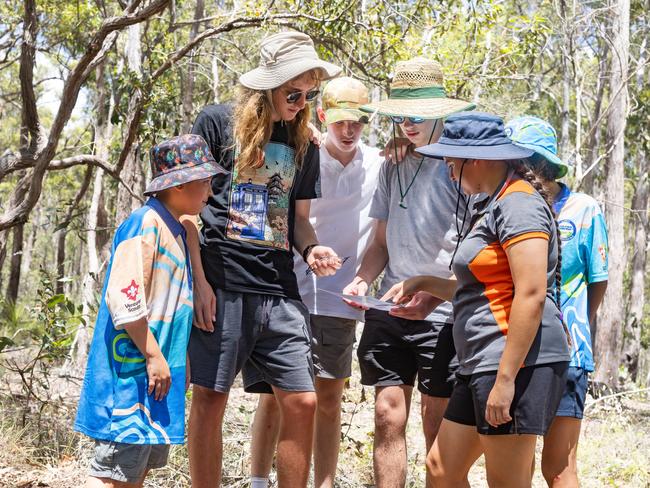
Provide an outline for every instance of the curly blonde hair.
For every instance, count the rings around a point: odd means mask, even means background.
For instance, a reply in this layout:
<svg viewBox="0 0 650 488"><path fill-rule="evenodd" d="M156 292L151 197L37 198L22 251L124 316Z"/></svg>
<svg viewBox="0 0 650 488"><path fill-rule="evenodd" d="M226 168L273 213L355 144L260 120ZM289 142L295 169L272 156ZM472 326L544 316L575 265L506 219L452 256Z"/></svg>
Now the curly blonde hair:
<svg viewBox="0 0 650 488"><path fill-rule="evenodd" d="M264 164L264 147L269 142L273 129L271 91L261 91L240 87L238 99L233 113L234 121L234 139L238 149L236 160L236 169L239 173L256 170ZM295 165L299 170L310 143L311 131L308 126L311 113L309 104L305 104L292 121L287 121L289 140L289 144L295 148ZM319 70L312 70L302 74L298 78L308 76L319 85L320 82Z"/></svg>

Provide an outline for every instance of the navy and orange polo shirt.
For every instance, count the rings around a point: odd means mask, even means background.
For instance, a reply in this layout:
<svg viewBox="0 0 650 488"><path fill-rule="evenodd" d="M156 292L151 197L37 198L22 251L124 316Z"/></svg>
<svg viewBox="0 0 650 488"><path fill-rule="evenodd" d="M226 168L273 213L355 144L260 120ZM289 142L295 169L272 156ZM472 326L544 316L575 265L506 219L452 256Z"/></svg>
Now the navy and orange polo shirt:
<svg viewBox="0 0 650 488"><path fill-rule="evenodd" d="M454 340L460 364L459 373L467 375L482 372L498 370L500 360L504 349L510 324L509 317L515 290L505 249L525 239L538 238L548 239L547 289L546 298L541 324L524 363L525 366L566 361L570 360L568 344L561 320L560 312L555 301L555 273L557 262L557 237L555 223L552 213L545 201L528 182L519 179L506 181L493 200L486 198L477 203L478 209L472 228L460 245L454 261L453 269L458 281L458 287L453 300L455 320L453 330Z"/></svg>

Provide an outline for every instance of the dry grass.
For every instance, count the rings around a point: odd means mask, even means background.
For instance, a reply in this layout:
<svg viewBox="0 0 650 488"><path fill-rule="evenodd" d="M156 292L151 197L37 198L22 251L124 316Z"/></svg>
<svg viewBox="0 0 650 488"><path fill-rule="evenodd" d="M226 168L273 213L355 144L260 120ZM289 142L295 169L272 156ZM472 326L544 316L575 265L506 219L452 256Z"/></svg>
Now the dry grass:
<svg viewBox="0 0 650 488"><path fill-rule="evenodd" d="M25 427L21 426L20 397L9 389L7 377L0 387L2 394L0 425L0 487L27 488L43 487L66 488L82 486L92 445L89 440L71 432L78 387L68 384L54 388L58 397L40 413L32 411ZM584 422L579 455L582 486L587 488L608 487L642 488L650 486L650 401L645 393L626 395L594 404ZM344 488L372 487L373 394L371 389L360 387L358 373L351 380L350 388L346 390L343 405L343 432L337 486ZM239 386L232 391L225 423L224 487L247 487L250 443L249 429L257 402L256 396L245 394ZM424 445L419 418L419 395L415 396L412 408L412 418L408 429L409 469L408 487L424 487ZM153 472L146 482L147 487L177 488L189 486L187 452L183 446L173 447L168 467ZM470 475L471 486L486 487L482 458L473 468ZM539 488L545 486L538 468L532 486Z"/></svg>

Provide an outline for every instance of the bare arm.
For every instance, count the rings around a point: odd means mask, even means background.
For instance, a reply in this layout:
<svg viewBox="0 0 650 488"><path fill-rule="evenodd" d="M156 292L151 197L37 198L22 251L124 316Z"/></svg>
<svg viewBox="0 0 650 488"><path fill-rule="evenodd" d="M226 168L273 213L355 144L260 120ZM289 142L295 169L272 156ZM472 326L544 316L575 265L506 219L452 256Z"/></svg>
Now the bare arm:
<svg viewBox="0 0 650 488"><path fill-rule="evenodd" d="M509 409L514 395L514 384L515 378L529 351L540 325L546 298L548 241L541 238L531 238L516 243L505 250L509 262L515 293L510 314L507 341L500 362L495 384L489 396L485 414L487 422L494 427L510 421Z"/></svg>
<svg viewBox="0 0 650 488"><path fill-rule="evenodd" d="M589 324L591 325L596 323L596 316L598 309L604 298L608 284L608 281L602 281L589 284L587 287L588 301L588 314Z"/></svg>
<svg viewBox="0 0 650 488"><path fill-rule="evenodd" d="M194 325L200 329L209 332L214 331L214 322L216 319L216 297L212 288L206 279L200 253L198 225L196 216L185 215L179 219L186 230L187 236L187 244L192 268L194 305Z"/></svg>
<svg viewBox="0 0 650 488"><path fill-rule="evenodd" d="M454 278L447 279L433 276L423 276L425 275L410 278L393 286L381 299L386 300L392 299L396 303L405 303L411 300L416 293L423 292L438 298L442 301L451 301L456 290L458 281Z"/></svg>
<svg viewBox="0 0 650 488"><path fill-rule="evenodd" d="M376 220L375 228L373 233L373 237L367 249L359 269L357 273L357 277L365 281L368 285L374 281L384 269L389 259L386 240L386 228L387 222L382 220Z"/></svg>
<svg viewBox="0 0 650 488"><path fill-rule="evenodd" d="M123 325L124 329L145 359L148 378L148 395L155 391L155 400L162 400L167 394L171 385L171 376L169 367L161 351L159 346L148 325L147 318L143 317L135 321Z"/></svg>
<svg viewBox="0 0 650 488"><path fill-rule="evenodd" d="M366 294L370 285L379 275L385 267L388 261L388 253L386 241L386 221L380 220L376 220L373 235L369 243L359 269L353 281L346 286L343 291L344 294L357 295L361 296ZM348 302L346 302L352 306L356 306Z"/></svg>
<svg viewBox="0 0 650 488"><path fill-rule="evenodd" d="M313 246L306 257L306 261L309 266L317 276L325 276L334 275L341 265L341 261L334 251L329 247L320 245L318 239L309 219L311 200L296 200L295 205L294 232L294 246L299 253L303 255L305 249L309 246Z"/></svg>

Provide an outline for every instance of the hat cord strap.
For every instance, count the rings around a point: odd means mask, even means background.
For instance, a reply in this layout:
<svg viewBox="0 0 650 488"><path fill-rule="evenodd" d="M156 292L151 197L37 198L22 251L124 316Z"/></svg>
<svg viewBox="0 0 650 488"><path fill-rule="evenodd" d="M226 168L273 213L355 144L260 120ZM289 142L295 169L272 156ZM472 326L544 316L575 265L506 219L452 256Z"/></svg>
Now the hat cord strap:
<svg viewBox="0 0 650 488"><path fill-rule="evenodd" d="M405 191L403 191L403 187L401 179L399 167L401 165L397 161L397 151L395 142L396 138L395 124L393 121L392 125L393 135L393 148L395 157L396 165L396 171L397 173L400 196L399 206L404 209L408 209L404 201L404 200L411 188L414 183L416 178L419 173L424 161L425 156L422 156L419 162L417 169ZM432 129L427 145L431 143L432 138L437 126L438 120L435 120L433 129Z"/></svg>

